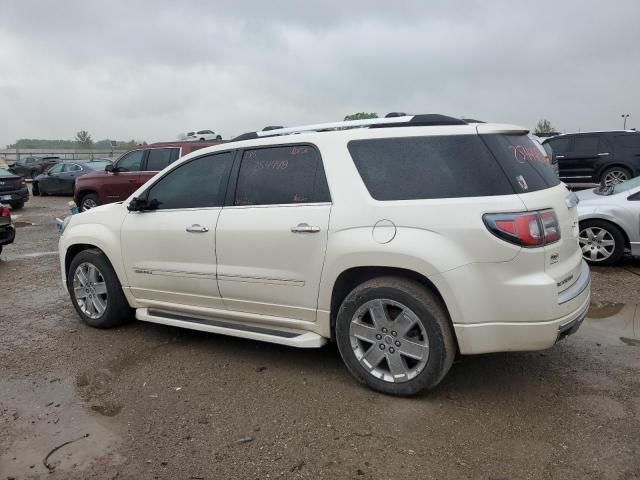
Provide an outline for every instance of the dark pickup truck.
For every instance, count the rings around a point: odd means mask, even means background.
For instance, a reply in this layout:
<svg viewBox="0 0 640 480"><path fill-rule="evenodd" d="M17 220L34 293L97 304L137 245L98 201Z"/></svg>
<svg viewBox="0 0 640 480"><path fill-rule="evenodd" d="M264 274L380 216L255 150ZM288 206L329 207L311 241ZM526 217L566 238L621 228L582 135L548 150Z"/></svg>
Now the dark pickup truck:
<svg viewBox="0 0 640 480"><path fill-rule="evenodd" d="M28 157L22 158L9 166L10 170L17 175L33 179L61 160L61 158L56 156L34 157Z"/></svg>

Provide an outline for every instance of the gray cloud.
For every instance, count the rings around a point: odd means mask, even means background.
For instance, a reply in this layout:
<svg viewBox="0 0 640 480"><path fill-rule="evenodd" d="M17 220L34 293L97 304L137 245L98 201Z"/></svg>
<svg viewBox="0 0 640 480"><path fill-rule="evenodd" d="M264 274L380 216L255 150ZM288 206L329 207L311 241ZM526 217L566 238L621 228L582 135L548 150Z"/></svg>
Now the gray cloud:
<svg viewBox="0 0 640 480"><path fill-rule="evenodd" d="M640 124L640 64L638 60L640 3L634 0L605 3L596 1L534 2L483 1L479 2L370 1L174 2L162 1L95 2L0 0L0 146L21 137L72 138L78 129L87 129L97 138L172 139L189 128L211 128L227 136L273 124L297 124L336 120L353 111L436 112L532 126L544 116L563 130L620 128L620 113L631 113L631 126Z"/></svg>

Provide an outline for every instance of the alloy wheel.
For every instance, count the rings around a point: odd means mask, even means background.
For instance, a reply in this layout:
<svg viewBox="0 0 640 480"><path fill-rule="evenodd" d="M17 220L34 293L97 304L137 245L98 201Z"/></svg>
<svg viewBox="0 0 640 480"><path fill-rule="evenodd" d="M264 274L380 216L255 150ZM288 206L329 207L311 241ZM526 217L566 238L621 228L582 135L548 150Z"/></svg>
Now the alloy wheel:
<svg viewBox="0 0 640 480"><path fill-rule="evenodd" d="M606 186L611 186L616 185L625 181L629 179L629 176L626 171L614 169L607 172L603 179L603 184Z"/></svg>
<svg viewBox="0 0 640 480"><path fill-rule="evenodd" d="M364 303L355 313L352 318L349 330L350 343L356 358L361 365L373 376L387 382L396 383L407 381L417 376L426 366L429 355L429 343L427 334L417 315L410 309L401 303L388 299L376 299Z"/></svg>
<svg viewBox="0 0 640 480"><path fill-rule="evenodd" d="M614 252L616 247L614 238L609 231L602 228L593 226L580 231L579 238L579 244L582 250L583 257L592 262L601 262L609 258Z"/></svg>
<svg viewBox="0 0 640 480"><path fill-rule="evenodd" d="M107 287L105 279L101 271L95 265L86 262L79 264L74 273L73 282L73 294L76 302L83 314L93 319L100 318L105 312L107 305Z"/></svg>
<svg viewBox="0 0 640 480"><path fill-rule="evenodd" d="M96 207L97 206L97 202L91 198L87 198L82 201L82 210L84 211L89 210Z"/></svg>

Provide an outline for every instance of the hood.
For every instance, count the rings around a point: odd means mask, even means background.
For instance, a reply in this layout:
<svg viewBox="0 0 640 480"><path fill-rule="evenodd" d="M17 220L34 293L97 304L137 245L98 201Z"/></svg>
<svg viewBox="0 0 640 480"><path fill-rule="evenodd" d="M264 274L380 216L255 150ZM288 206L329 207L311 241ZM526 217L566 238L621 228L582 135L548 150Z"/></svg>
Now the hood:
<svg viewBox="0 0 640 480"><path fill-rule="evenodd" d="M582 202L583 202L595 200L601 200L605 198L607 198L607 196L599 195L595 193L595 188L591 188L591 189L582 190L577 192L575 192L581 203Z"/></svg>
<svg viewBox="0 0 640 480"><path fill-rule="evenodd" d="M101 177L107 176L109 174L105 171L90 171L92 172L82 174L82 175L77 178L76 181L86 181L92 178Z"/></svg>

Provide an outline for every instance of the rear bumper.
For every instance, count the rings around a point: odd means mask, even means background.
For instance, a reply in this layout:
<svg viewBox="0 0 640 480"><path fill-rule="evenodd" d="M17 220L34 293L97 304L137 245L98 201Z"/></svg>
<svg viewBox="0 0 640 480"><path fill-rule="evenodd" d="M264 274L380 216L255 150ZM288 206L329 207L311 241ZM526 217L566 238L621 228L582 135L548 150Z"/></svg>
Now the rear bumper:
<svg viewBox="0 0 640 480"><path fill-rule="evenodd" d="M497 322L462 324L453 324L460 349L460 354L477 354L494 352L517 351L531 351L547 349L563 338L576 332L585 318L590 306L590 290L591 278L588 266L583 263L579 279L566 291L561 294L558 299L558 308L568 305L572 307L569 313L550 321L532 322Z"/></svg>
<svg viewBox="0 0 640 480"><path fill-rule="evenodd" d="M0 203L6 203L18 201L27 201L29 198L29 191L26 187L24 188L10 191L0 192Z"/></svg>

